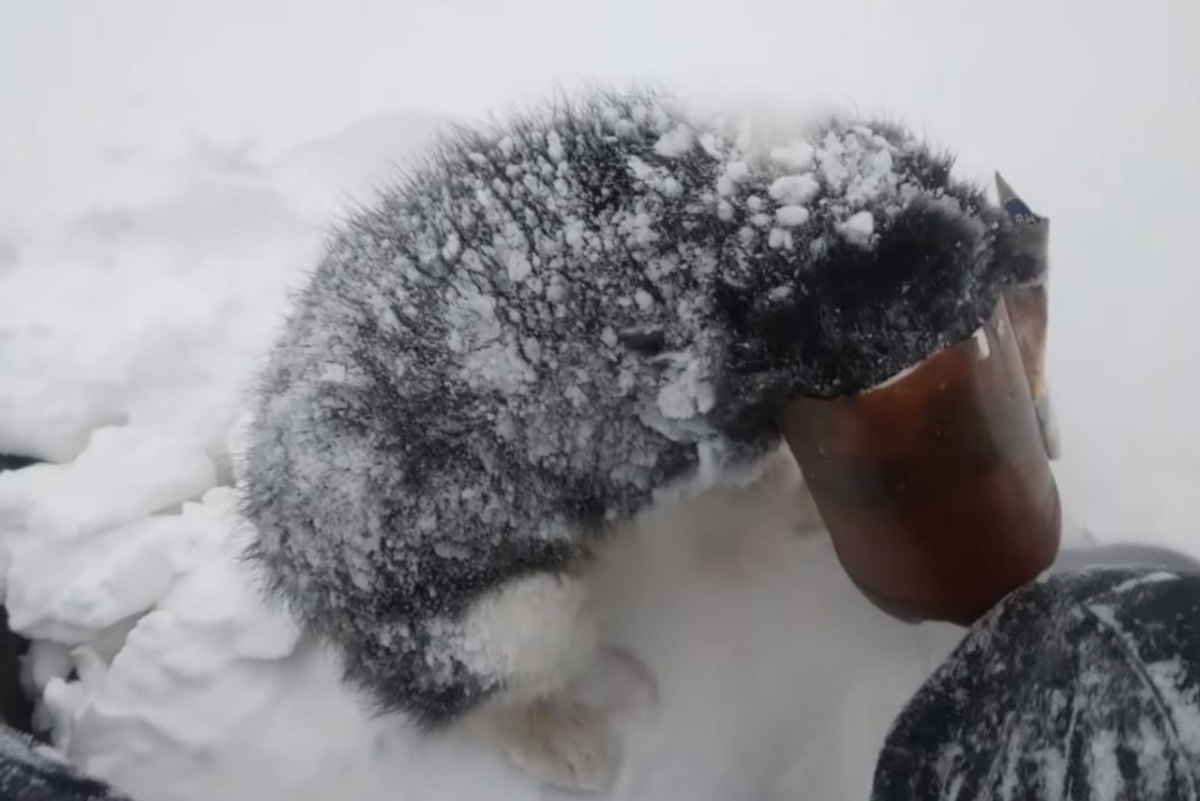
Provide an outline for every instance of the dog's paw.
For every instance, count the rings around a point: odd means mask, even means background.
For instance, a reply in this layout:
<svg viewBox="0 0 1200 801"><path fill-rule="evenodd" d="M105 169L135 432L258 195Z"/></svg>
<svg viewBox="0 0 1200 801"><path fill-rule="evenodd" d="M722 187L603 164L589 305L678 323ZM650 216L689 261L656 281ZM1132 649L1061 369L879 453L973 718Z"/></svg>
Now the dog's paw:
<svg viewBox="0 0 1200 801"><path fill-rule="evenodd" d="M606 646L598 651L596 658L590 668L572 683L570 692L595 708L626 719L645 720L653 717L659 705L659 688L655 676L646 664L629 650L614 646Z"/></svg>
<svg viewBox="0 0 1200 801"><path fill-rule="evenodd" d="M610 787L615 777L618 761L614 737L608 714L574 699L555 696L519 705L495 707L480 711L475 721L475 729L489 744L501 751L509 761L543 784L574 791L603 792Z"/></svg>

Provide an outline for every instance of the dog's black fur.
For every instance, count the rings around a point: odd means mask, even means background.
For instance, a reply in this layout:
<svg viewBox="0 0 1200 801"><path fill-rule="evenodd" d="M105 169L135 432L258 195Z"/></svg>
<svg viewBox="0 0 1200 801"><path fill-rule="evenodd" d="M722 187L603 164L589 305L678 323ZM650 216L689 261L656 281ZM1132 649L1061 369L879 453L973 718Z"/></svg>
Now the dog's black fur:
<svg viewBox="0 0 1200 801"><path fill-rule="evenodd" d="M251 553L274 595L287 603L306 628L332 640L344 657L347 675L387 710L402 710L427 726L448 722L505 686L504 676L455 656L456 628L479 596L524 575L575 570L607 524L645 508L660 490L695 475L754 460L779 441L775 411L789 396L845 394L874 384L974 331L989 312L1005 279L1005 221L977 190L950 178L950 157L930 150L897 125L830 120L806 133L816 159L744 150L727 129L691 118L667 98L646 94L600 94L550 107L505 126L458 130L376 202L341 225L296 306L263 374L246 462L245 513L258 532ZM870 212L873 233L846 229L851 214ZM816 181L790 193L778 179L800 175ZM808 209L808 220L795 224L796 206Z"/></svg>

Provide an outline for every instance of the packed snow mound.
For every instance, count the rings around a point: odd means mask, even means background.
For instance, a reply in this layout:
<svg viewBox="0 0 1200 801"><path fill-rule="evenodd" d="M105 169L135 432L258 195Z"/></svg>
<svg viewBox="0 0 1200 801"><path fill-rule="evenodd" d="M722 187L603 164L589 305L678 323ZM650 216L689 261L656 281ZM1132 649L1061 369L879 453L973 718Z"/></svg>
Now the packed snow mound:
<svg viewBox="0 0 1200 801"><path fill-rule="evenodd" d="M793 476L748 489L727 488L686 507L642 521L633 536L616 540L597 580L607 622L604 641L638 655L654 674L662 691L657 708L630 697L621 720L625 765L612 799L725 799L744 792L783 801L823 788L822 798L866 797L875 751L890 719L957 636L955 629L902 627L872 608L843 575L827 538L801 528ZM428 741L414 734L397 716L374 718L340 682L340 671L328 651L300 636L289 619L261 605L252 581L235 557L240 547L232 491L218 488L158 524L173 531L184 570L164 592L141 577L142 601L157 595L109 661L85 643L72 654L80 680L42 674L46 702L56 719L59 741L73 760L144 801L198 801L216 798L268 800L458 799L480 795L505 800L544 798L544 791L494 755L453 732ZM120 585L118 565L96 564L88 581L91 588ZM628 689L601 672L583 690L620 698Z"/></svg>
<svg viewBox="0 0 1200 801"><path fill-rule="evenodd" d="M220 430L229 423L217 409L232 410L262 342L268 341L286 302L286 293L313 263L335 207L369 199L374 180L389 177L410 150L426 142L444 120L426 115L398 115L365 122L259 165L242 148L220 148L199 140L187 158L164 166L159 159L129 160L123 175L124 184L143 187L141 196L117 195L100 204L62 212L70 222L38 239L0 241L0 432L0 452L65 462L80 454L97 428L149 420L185 431L198 423L220 459Z"/></svg>

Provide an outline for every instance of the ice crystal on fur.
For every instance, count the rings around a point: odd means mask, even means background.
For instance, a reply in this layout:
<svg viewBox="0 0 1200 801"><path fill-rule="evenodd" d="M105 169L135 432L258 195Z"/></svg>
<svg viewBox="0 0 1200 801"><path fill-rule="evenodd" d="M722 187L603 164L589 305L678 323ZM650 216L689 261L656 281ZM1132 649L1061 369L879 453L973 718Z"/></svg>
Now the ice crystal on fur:
<svg viewBox="0 0 1200 801"><path fill-rule="evenodd" d="M974 190L950 181L949 164L896 127L831 120L798 140L752 149L723 124L691 117L668 98L634 94L592 96L498 127L462 130L447 139L401 183L340 227L301 297L263 377L247 465L246 513L259 532L252 553L275 591L307 626L333 641L345 657L347 672L386 708L405 709L428 723L450 719L506 684L505 671L462 657L465 614L482 595L525 574L572 571L607 524L644 508L661 489L756 458L778 440L774 411L790 394L839 394L875 383L979 325L1002 280L997 218Z"/></svg>

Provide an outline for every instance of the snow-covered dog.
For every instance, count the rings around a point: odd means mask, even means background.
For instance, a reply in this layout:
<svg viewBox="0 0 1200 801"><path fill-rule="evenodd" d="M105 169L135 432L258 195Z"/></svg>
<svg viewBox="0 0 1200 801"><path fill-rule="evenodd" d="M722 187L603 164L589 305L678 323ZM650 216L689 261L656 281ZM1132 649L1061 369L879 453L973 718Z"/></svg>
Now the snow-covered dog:
<svg viewBox="0 0 1200 801"><path fill-rule="evenodd" d="M794 393L835 394L870 386L978 327L1004 283L1005 222L976 189L951 180L949 158L932 152L898 126L829 119L795 138L765 143L717 117L692 116L668 98L634 92L565 100L511 123L453 133L392 189L340 226L295 308L262 378L246 462L245 513L258 532L251 554L275 596L342 653L347 677L378 703L431 728L474 717L512 758L546 781L577 787L603 786L612 769L601 712L564 701L560 691L592 660L597 640L585 582L593 550L624 518L753 466L780 443L775 412Z"/></svg>

